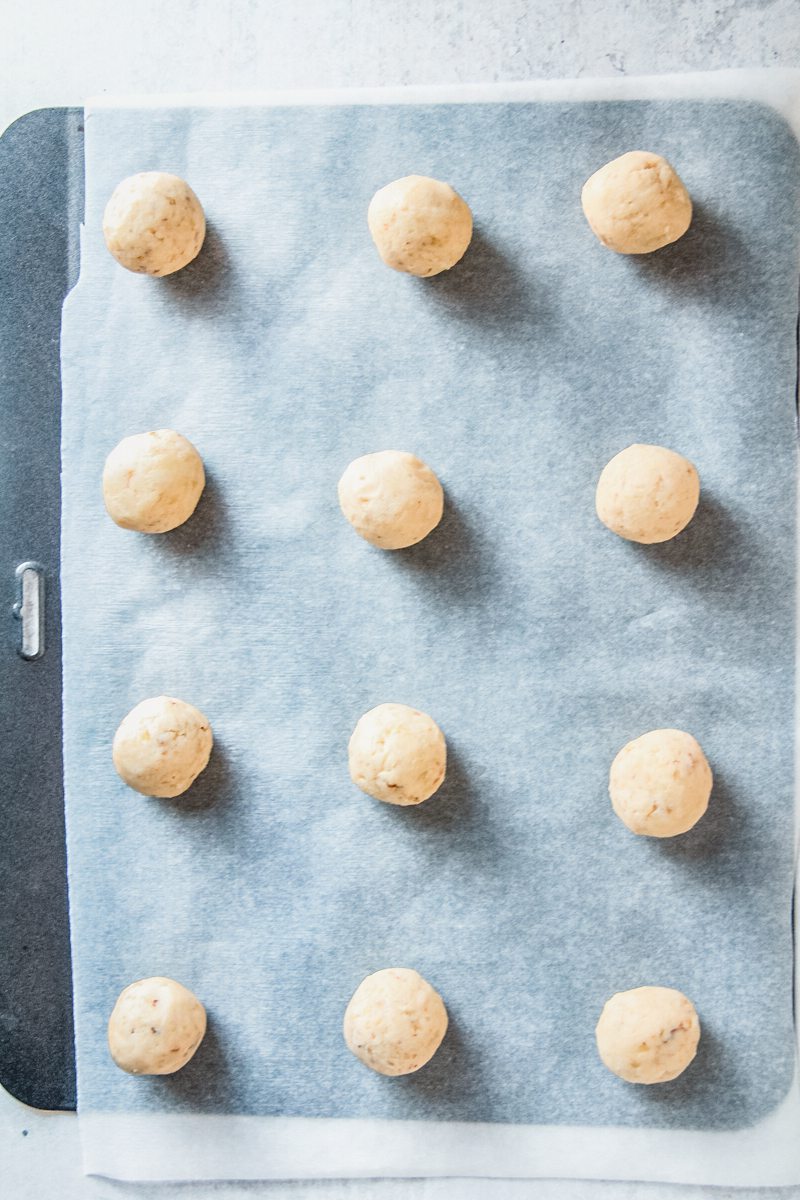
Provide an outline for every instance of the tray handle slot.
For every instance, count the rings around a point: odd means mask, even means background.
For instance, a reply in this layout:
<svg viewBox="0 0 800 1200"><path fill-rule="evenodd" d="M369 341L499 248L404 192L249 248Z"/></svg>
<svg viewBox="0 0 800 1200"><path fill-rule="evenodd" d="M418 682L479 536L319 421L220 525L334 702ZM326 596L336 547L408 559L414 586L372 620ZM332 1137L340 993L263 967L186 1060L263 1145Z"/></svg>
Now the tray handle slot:
<svg viewBox="0 0 800 1200"><path fill-rule="evenodd" d="M15 573L17 597L13 607L13 613L19 623L19 640L17 646L18 653L25 661L34 661L44 655L45 581L45 570L38 562L28 561L19 565Z"/></svg>

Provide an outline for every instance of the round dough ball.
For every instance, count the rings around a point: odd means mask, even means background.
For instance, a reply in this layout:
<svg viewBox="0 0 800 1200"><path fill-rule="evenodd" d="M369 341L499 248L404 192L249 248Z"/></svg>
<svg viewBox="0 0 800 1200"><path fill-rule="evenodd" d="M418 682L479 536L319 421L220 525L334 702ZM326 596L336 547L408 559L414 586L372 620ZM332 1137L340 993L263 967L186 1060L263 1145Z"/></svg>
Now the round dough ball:
<svg viewBox="0 0 800 1200"><path fill-rule="evenodd" d="M429 715L402 704L384 703L365 713L357 723L349 743L349 767L351 779L364 793L384 802L404 806L420 804L434 794L443 782L446 770L446 741L440 729Z"/></svg>
<svg viewBox="0 0 800 1200"><path fill-rule="evenodd" d="M422 277L433 276L454 266L466 252L472 236L472 216L470 208L450 185L428 177L412 175L394 181L377 191L368 208L368 228L382 259L392 269Z"/></svg>
<svg viewBox="0 0 800 1200"><path fill-rule="evenodd" d="M118 774L128 786L147 796L163 798L173 798L185 792L208 764L213 744L213 738L209 722L197 708L181 700L165 696L144 699L130 711L120 724L113 741L113 761Z"/></svg>
<svg viewBox="0 0 800 1200"><path fill-rule="evenodd" d="M433 471L423 462L412 454L398 451L381 451L360 457L350 463L339 481L338 492L340 506L346 518L360 536L374 545L387 550L395 550L412 546L423 539L439 524L443 512L444 496L442 486Z"/></svg>
<svg viewBox="0 0 800 1200"><path fill-rule="evenodd" d="M584 213L593 232L604 245L622 254L642 254L651 252L679 239L688 230L692 217L692 202L684 185L673 167L660 155L642 151L631 151L608 163L592 175L583 186L581 198Z"/></svg>
<svg viewBox="0 0 800 1200"><path fill-rule="evenodd" d="M637 834L661 838L677 836L691 829L706 812L713 783L711 768L699 744L691 734L675 729L659 729L644 734L625 745L616 756L610 769L609 792L615 813L631 831Z"/></svg>
<svg viewBox="0 0 800 1200"><path fill-rule="evenodd" d="M176 981L161 976L136 981L123 990L116 1002L108 1023L108 1046L114 1062L123 1070L133 1075L166 1075L179 1070L193 1057L206 1032L206 1013L203 1005L193 993Z"/></svg>
<svg viewBox="0 0 800 1200"><path fill-rule="evenodd" d="M125 179L118 184L106 206L103 218L103 231L107 247L116 260L129 271L162 277L173 273L184 267L196 257L204 241L206 227L203 209L191 186L177 176L163 172L151 171L136 174Z"/></svg>
<svg viewBox="0 0 800 1200"><path fill-rule="evenodd" d="M369 975L356 990L346 1009L343 1027L344 1037L349 1050L367 1066L383 1075L396 1076L414 1073L432 1058L444 1038L448 1024L447 1012L441 997L430 984L413 969L401 968L388 968Z"/></svg>
<svg viewBox="0 0 800 1200"><path fill-rule="evenodd" d="M634 444L614 456L602 471L596 490L596 512L602 523L622 538L644 544L652 544L667 541L682 531L693 517L699 501L700 485L698 474L692 463L672 450L656 445Z"/></svg>
<svg viewBox="0 0 800 1200"><path fill-rule="evenodd" d="M597 1047L603 1063L618 1077L630 1083L653 1084L670 1081L680 1075L694 1059L700 1036L700 1026L696 1010L688 998L676 989L654 986L646 986L615 994L606 1002L596 1028Z"/></svg>
<svg viewBox="0 0 800 1200"><path fill-rule="evenodd" d="M103 492L106 509L114 521L121 527L147 533L165 533L181 525L193 514L205 486L205 477L202 459L192 443L174 430L162 429L124 438L111 452L106 460L103 473Z"/></svg>

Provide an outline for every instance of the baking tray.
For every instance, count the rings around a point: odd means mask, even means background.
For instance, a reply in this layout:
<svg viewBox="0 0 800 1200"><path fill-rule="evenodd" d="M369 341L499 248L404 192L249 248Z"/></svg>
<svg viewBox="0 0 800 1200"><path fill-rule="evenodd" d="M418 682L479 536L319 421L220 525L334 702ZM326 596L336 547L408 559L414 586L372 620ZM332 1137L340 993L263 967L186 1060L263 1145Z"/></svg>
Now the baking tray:
<svg viewBox="0 0 800 1200"><path fill-rule="evenodd" d="M0 408L0 559L4 579L5 611L0 698L0 819L3 831L0 886L0 1083L16 1098L39 1109L76 1109L76 1093L62 776L61 620L59 596L60 498L60 325L63 299L78 277L79 225L83 208L83 109L55 108L31 112L10 126L0 138L0 372L3 393ZM36 658L22 658L21 623L14 610L20 599L19 566L27 562L37 563L44 581L43 650Z"/></svg>
<svg viewBox="0 0 800 1200"><path fill-rule="evenodd" d="M8 592L5 687L2 694L2 767L6 784L0 799L5 831L4 852L0 859L0 918L4 953L0 959L0 1084L24 1102L42 1108L75 1109L76 1099L64 835L61 747L61 672L58 570L60 509L60 393L59 334L63 299L78 277L78 230L83 210L83 109L48 109L21 117L0 139L0 209L4 217L0 239L3 317L0 327L0 361L5 388L2 424L4 469L0 500L5 507L1 536ZM42 564L47 590L43 656L31 662L20 657L20 626L12 611L18 596L17 566L30 560Z"/></svg>

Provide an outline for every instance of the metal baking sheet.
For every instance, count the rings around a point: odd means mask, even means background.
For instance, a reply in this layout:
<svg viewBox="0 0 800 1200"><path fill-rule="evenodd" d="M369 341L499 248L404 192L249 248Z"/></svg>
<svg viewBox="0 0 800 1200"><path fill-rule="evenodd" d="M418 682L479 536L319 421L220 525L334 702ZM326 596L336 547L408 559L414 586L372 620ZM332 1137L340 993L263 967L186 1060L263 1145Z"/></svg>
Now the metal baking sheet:
<svg viewBox="0 0 800 1200"><path fill-rule="evenodd" d="M42 109L17 120L0 138L0 428L0 560L4 582L4 635L0 640L3 686L0 690L0 823L3 829L0 872L0 1084L27 1104L48 1109L74 1109L76 1096L64 830L61 727L60 540L60 329L62 301L78 275L78 231L83 209L83 109ZM19 599L17 568L31 559L42 566L46 591L43 655L30 662L21 658L21 627L12 610Z"/></svg>

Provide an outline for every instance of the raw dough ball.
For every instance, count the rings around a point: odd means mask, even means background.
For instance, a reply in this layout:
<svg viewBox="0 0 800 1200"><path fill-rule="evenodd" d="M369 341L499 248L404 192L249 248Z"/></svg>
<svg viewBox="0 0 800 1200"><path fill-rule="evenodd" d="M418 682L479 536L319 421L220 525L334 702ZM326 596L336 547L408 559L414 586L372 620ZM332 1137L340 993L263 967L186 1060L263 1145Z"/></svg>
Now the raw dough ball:
<svg viewBox="0 0 800 1200"><path fill-rule="evenodd" d="M692 203L686 188L672 166L662 156L642 151L631 151L606 164L591 176L584 185L581 198L585 215L594 233L604 245L622 254L642 254L651 252L679 239L688 230L692 216Z"/></svg>
<svg viewBox="0 0 800 1200"><path fill-rule="evenodd" d="M123 528L149 533L163 533L178 527L192 515L205 486L205 477L202 459L192 443L174 430L163 429L124 438L111 452L106 460L103 473L103 492L106 509L114 521Z"/></svg>
<svg viewBox="0 0 800 1200"><path fill-rule="evenodd" d="M359 535L376 546L390 550L406 548L422 540L437 526L442 516L444 499L442 486L433 471L413 454L396 451L383 451L358 457L347 467L338 484L339 503L343 513Z"/></svg>
<svg viewBox="0 0 800 1200"><path fill-rule="evenodd" d="M615 1075L630 1083L651 1084L669 1081L681 1074L695 1057L700 1035L700 1027L696 1010L689 999L676 989L654 986L647 986L615 994L606 1003L596 1028L597 1047L602 1061Z"/></svg>
<svg viewBox="0 0 800 1200"><path fill-rule="evenodd" d="M370 232L383 261L395 270L423 277L433 276L454 266L464 255L472 237L472 216L470 208L450 185L428 177L412 175L397 180L380 189L373 197L368 210L368 223Z"/></svg>
<svg viewBox="0 0 800 1200"><path fill-rule="evenodd" d="M161 976L134 982L122 991L114 1007L108 1025L108 1046L113 1059L122 1070L135 1075L158 1075L171 1074L186 1065L198 1048L206 1032L206 1013L203 1005L193 993L176 981Z"/></svg>
<svg viewBox="0 0 800 1200"><path fill-rule="evenodd" d="M683 530L693 517L699 500L700 486L698 474L693 464L675 452L660 446L640 444L634 444L617 454L602 471L596 490L596 509L598 517L610 529L625 539L644 544L660 543L668 540Z"/></svg>
<svg viewBox="0 0 800 1200"><path fill-rule="evenodd" d="M144 699L130 711L119 726L113 741L113 760L116 770L127 785L144 795L163 798L174 798L186 791L208 764L213 742L209 722L199 710L184 701L165 696Z"/></svg>
<svg viewBox="0 0 800 1200"><path fill-rule="evenodd" d="M692 828L706 812L712 787L712 772L700 746L693 736L677 729L659 729L645 734L628 743L619 751L610 769L609 792L615 813L632 832L655 837L671 837L685 832Z"/></svg>
<svg viewBox="0 0 800 1200"><path fill-rule="evenodd" d="M196 257L202 246L205 234L205 216L199 200L189 185L177 176L162 172L153 171L139 173L124 179L115 189L105 209L103 220L103 232L108 249L121 265L132 272L166 276L183 268Z"/></svg>
<svg viewBox="0 0 800 1200"><path fill-rule="evenodd" d="M398 1076L415 1072L431 1059L440 1045L447 1030L448 1018L444 1003L435 989L412 968L388 968L369 975L358 987L346 1009L343 1028L345 1041L351 1052L370 1068L383 1075Z"/></svg>
<svg viewBox="0 0 800 1200"><path fill-rule="evenodd" d="M403 806L420 804L435 793L444 780L446 768L446 743L442 732L429 715L402 704L385 703L365 713L358 722L349 742L349 766L351 779L365 793L379 800Z"/></svg>

